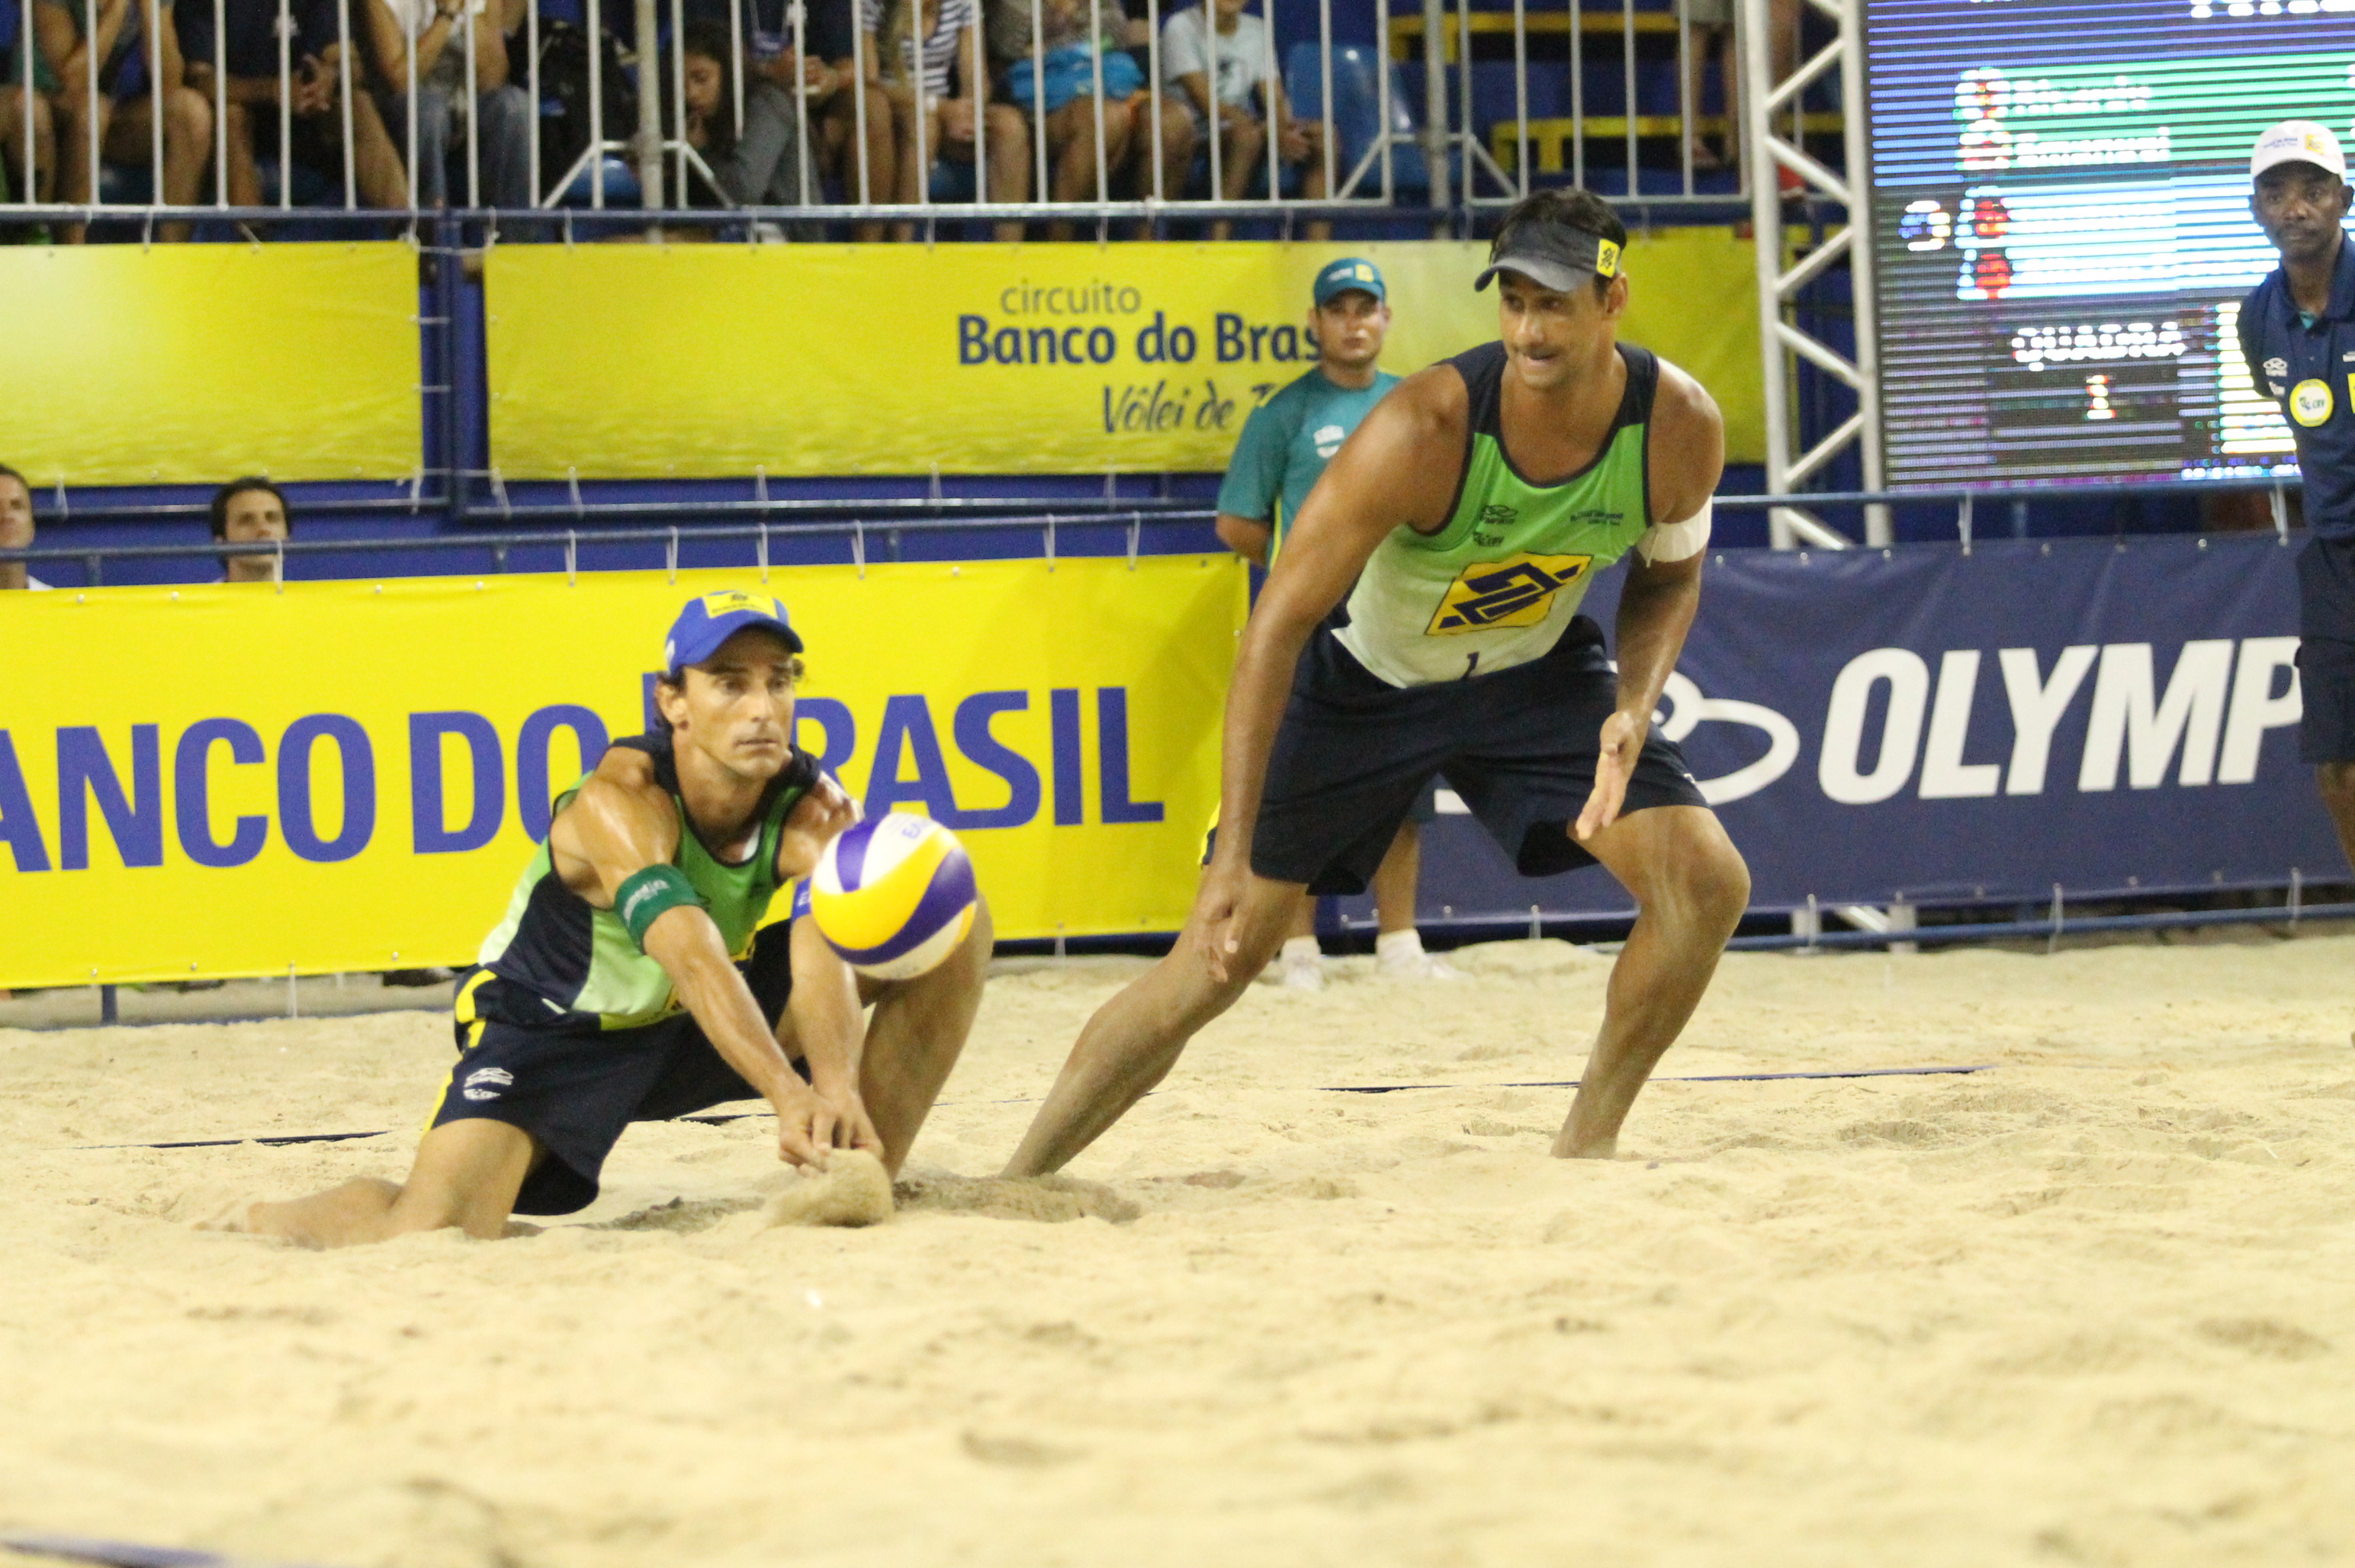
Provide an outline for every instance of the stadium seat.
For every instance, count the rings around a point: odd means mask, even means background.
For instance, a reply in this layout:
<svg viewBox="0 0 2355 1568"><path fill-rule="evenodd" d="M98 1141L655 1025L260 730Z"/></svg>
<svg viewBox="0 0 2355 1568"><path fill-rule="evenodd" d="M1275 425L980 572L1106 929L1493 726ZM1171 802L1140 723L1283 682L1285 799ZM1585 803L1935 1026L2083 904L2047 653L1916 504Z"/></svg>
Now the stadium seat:
<svg viewBox="0 0 2355 1568"><path fill-rule="evenodd" d="M954 163L945 159L935 159L930 170L927 197L931 202L944 204L969 204L976 199L978 182L975 165Z"/></svg>
<svg viewBox="0 0 2355 1568"><path fill-rule="evenodd" d="M608 207L637 205L641 199L640 187L635 173L623 159L610 155L604 157L604 200ZM568 208L585 208L591 207L593 197L592 170L584 166L558 199L557 205Z"/></svg>
<svg viewBox="0 0 2355 1568"><path fill-rule="evenodd" d="M1344 181L1375 141L1381 123L1377 50L1370 45L1345 44L1332 49L1333 121L1338 149L1337 169ZM1324 104L1322 51L1316 42L1299 42L1286 50L1284 87L1296 112L1305 118L1322 118ZM1394 145L1392 155L1394 189L1401 193L1424 193L1430 189L1429 171L1419 144ZM1391 66L1391 127L1411 137L1418 126L1401 67ZM1381 187L1378 164L1359 184L1358 195L1379 194ZM1460 184L1461 155L1451 155L1452 179Z"/></svg>

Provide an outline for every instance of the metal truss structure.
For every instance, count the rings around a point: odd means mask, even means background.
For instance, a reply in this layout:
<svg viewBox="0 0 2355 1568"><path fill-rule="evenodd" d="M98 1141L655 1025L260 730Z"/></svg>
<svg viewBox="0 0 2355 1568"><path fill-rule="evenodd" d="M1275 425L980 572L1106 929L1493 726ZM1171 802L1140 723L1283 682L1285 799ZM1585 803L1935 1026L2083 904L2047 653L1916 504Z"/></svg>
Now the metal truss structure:
<svg viewBox="0 0 2355 1568"><path fill-rule="evenodd" d="M1741 0L1736 40L1742 69L1742 149L1753 214L1765 403L1767 491L1793 496L1851 445L1859 451L1863 491L1883 489L1878 333L1870 212L1870 147L1864 82L1864 0L1805 0L1838 27L1834 40L1777 80L1772 0ZM1796 325L1794 305L1806 286L1845 261L1850 273L1856 347L1852 357ZM1802 97L1810 87L1836 72L1843 112L1844 171L1836 173L1806 152L1796 129L1779 133L1775 125L1796 126ZM1856 411L1806 447L1796 408L1796 374L1801 359L1853 389ZM1798 193L1838 205L1844 220L1819 246L1786 264L1784 170L1801 183ZM1858 543L1800 506L1770 511L1771 541L1778 548L1848 548ZM1865 545L1881 546L1891 539L1889 508L1877 504L1865 508ZM1798 59L1796 37L1788 55Z"/></svg>

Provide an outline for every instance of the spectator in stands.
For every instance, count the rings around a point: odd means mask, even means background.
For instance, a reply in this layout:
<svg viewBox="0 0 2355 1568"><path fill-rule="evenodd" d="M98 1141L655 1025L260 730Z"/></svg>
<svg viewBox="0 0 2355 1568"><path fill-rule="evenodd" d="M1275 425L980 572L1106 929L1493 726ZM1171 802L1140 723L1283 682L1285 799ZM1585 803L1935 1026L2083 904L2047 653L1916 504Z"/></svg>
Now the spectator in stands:
<svg viewBox="0 0 2355 1568"><path fill-rule="evenodd" d="M1093 14L1107 47L1129 50L1141 71L1149 69L1152 36L1151 9L1146 0L1095 0ZM1032 0L983 0L985 40L991 59L1008 65L1031 57ZM1078 8L1084 18L1092 10L1088 0L1080 0Z"/></svg>
<svg viewBox="0 0 2355 1568"><path fill-rule="evenodd" d="M1009 104L986 103L975 0L860 0L860 21L870 79L891 107L895 135L890 182L870 178L871 187L900 204L914 204L930 177L932 159L972 167L986 137L986 184L982 192L992 202L1022 202L1029 197L1029 146L1024 117ZM1003 220L993 226L999 241L1019 241L1024 231L1020 220ZM913 223L896 224L896 238L913 239ZM951 97L953 78L960 94Z"/></svg>
<svg viewBox="0 0 2355 1568"><path fill-rule="evenodd" d="M1197 117L1199 130L1218 127L1221 188L1213 195L1229 202L1241 199L1266 175L1268 127L1274 126L1277 161L1288 170L1298 170L1300 194L1307 199L1321 199L1327 192L1322 123L1294 118L1273 63L1273 43L1263 18L1244 13L1245 0L1208 0L1167 16L1162 28L1161 69L1169 91L1182 93ZM1231 237L1232 221L1222 218L1211 223L1209 237L1216 241ZM1313 241L1330 238L1329 221L1306 224L1305 233ZM1208 17L1215 12L1215 34Z"/></svg>
<svg viewBox="0 0 2355 1568"><path fill-rule="evenodd" d="M483 206L522 209L533 207L536 180L529 165L532 105L524 89L513 83L502 16L485 0L350 0L366 16L361 27L378 110L395 144L408 150L421 207L450 206L450 153L465 147L465 119L474 115L480 166L477 194ZM408 147L411 69L416 85L416 145ZM467 80L467 35L470 29L474 52L472 80ZM463 172L456 192L461 203L469 195Z"/></svg>
<svg viewBox="0 0 2355 1568"><path fill-rule="evenodd" d="M218 489L210 504L211 531L217 541L233 544L256 544L287 540L292 535L291 513L282 491L265 477L245 476L234 480ZM223 555L223 582L277 582L282 557L276 552Z"/></svg>
<svg viewBox="0 0 2355 1568"><path fill-rule="evenodd" d="M288 79L281 88L277 0L223 0L225 91L214 81L214 13L208 0L192 0L180 25L188 85L211 102L225 98L228 200L236 208L264 205L256 155L277 158L282 112L292 120L288 142L292 159L333 191L330 206L343 204L344 175L340 8L336 0L313 0L290 17L295 29L287 45ZM354 93L351 112L355 191L361 204L378 209L407 207L407 174L373 98L362 90ZM352 63L355 85L365 89L365 71L357 59ZM281 181L293 179L293 169L282 169Z"/></svg>
<svg viewBox="0 0 2355 1568"><path fill-rule="evenodd" d="M194 205L212 144L213 122L209 102L185 84L183 64L169 0L90 0L95 19L70 0L40 0L34 14L37 46L48 76L36 86L55 92L53 123L61 145L59 198L74 204L99 200L99 172L91 158L93 127L103 161L128 165L153 165L155 102L150 72L161 82L163 168L157 172L155 196L171 207ZM189 237L188 221L158 223L157 238L177 242ZM60 237L67 243L81 243L86 227L77 223L63 226ZM93 20L94 36L84 36L84 20Z"/></svg>
<svg viewBox="0 0 2355 1568"><path fill-rule="evenodd" d="M1677 0L1689 31L1689 50L1686 59L1685 129L1696 169L1712 169L1738 165L1742 155L1742 66L1735 42L1732 0ZM1800 37L1800 0L1768 0L1770 67L1773 81L1779 82L1789 76L1796 59ZM1707 69L1713 61L1720 84L1724 128L1722 156L1705 141L1701 129Z"/></svg>
<svg viewBox="0 0 2355 1568"><path fill-rule="evenodd" d="M5 464L0 464L0 549L27 549L33 547L36 536L29 485L19 472ZM30 576L27 564L20 561L0 562L0 590L46 590L50 586Z"/></svg>
<svg viewBox="0 0 2355 1568"><path fill-rule="evenodd" d="M756 76L745 85L741 131L736 126L734 74L730 62L732 40L724 25L702 21L687 24L681 73L687 140L710 171L691 170L685 206L794 206L818 199L816 172L804 158L800 123L791 93L765 75ZM815 240L823 236L819 225L796 225L795 239Z"/></svg>
<svg viewBox="0 0 2355 1568"><path fill-rule="evenodd" d="M1041 59L1017 58L1007 69L1008 96L1028 114L1042 112L1050 166L1050 200L1080 201L1097 197L1097 80L1101 71L1104 197L1151 194L1156 139L1151 131L1153 104L1143 69L1120 42L1116 27L1092 35L1090 0L1041 0ZM1190 168L1194 133L1192 114L1182 101L1165 98L1157 147L1170 185L1180 185ZM1048 226L1050 240L1072 239L1071 221L1059 219ZM1044 101L1032 79L1037 66L1043 66ZM1115 8L1110 15L1116 23L1124 21Z"/></svg>
<svg viewBox="0 0 2355 1568"><path fill-rule="evenodd" d="M742 0L741 28L748 84L764 80L784 94L784 108L798 134L805 122L810 155L808 203L826 201L822 181L831 177L842 199L858 200L859 106L851 89L858 72L858 39L853 0L805 0L798 36L794 29L791 0ZM868 104L865 127L873 200L890 199L889 170L895 144L893 116L879 93ZM688 0L684 11L689 24L707 22L733 48L727 0ZM788 162L794 205L802 204L799 166ZM881 225L862 226L860 237L875 240L883 237ZM745 129L734 133L741 138L751 134L751 98L748 90ZM732 87L722 96L733 129ZM805 108L794 101L805 93Z"/></svg>
<svg viewBox="0 0 2355 1568"><path fill-rule="evenodd" d="M30 91L30 148L27 144L26 61L29 57L14 47L0 50L0 160L5 160L5 180L16 198L48 203L53 199L56 170L53 116L48 95L37 86Z"/></svg>

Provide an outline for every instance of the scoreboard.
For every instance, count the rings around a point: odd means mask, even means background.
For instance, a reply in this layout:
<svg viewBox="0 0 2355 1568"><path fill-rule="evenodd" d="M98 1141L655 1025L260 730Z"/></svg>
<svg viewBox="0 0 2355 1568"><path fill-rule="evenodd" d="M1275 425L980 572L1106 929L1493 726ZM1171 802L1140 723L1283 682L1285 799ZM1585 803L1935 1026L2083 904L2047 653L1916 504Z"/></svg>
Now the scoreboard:
<svg viewBox="0 0 2355 1568"><path fill-rule="evenodd" d="M2284 119L2318 120L2355 148L2355 0L1867 0L1872 232L1877 275L1887 477L1893 487L2156 478L2294 477L2292 440L2275 406L2254 389L2236 345L2238 303L2278 261L2248 212L2250 152L2260 132Z"/></svg>

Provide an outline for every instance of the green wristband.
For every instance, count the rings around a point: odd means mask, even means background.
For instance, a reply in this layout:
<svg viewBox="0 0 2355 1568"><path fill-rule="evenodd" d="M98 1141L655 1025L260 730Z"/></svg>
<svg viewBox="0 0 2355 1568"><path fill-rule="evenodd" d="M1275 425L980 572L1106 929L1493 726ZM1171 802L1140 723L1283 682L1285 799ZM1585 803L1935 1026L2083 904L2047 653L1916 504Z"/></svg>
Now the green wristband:
<svg viewBox="0 0 2355 1568"><path fill-rule="evenodd" d="M617 890L614 909L636 945L644 952L648 930L656 919L672 908L686 906L701 907L703 901L685 875L671 864L647 867L625 880Z"/></svg>

